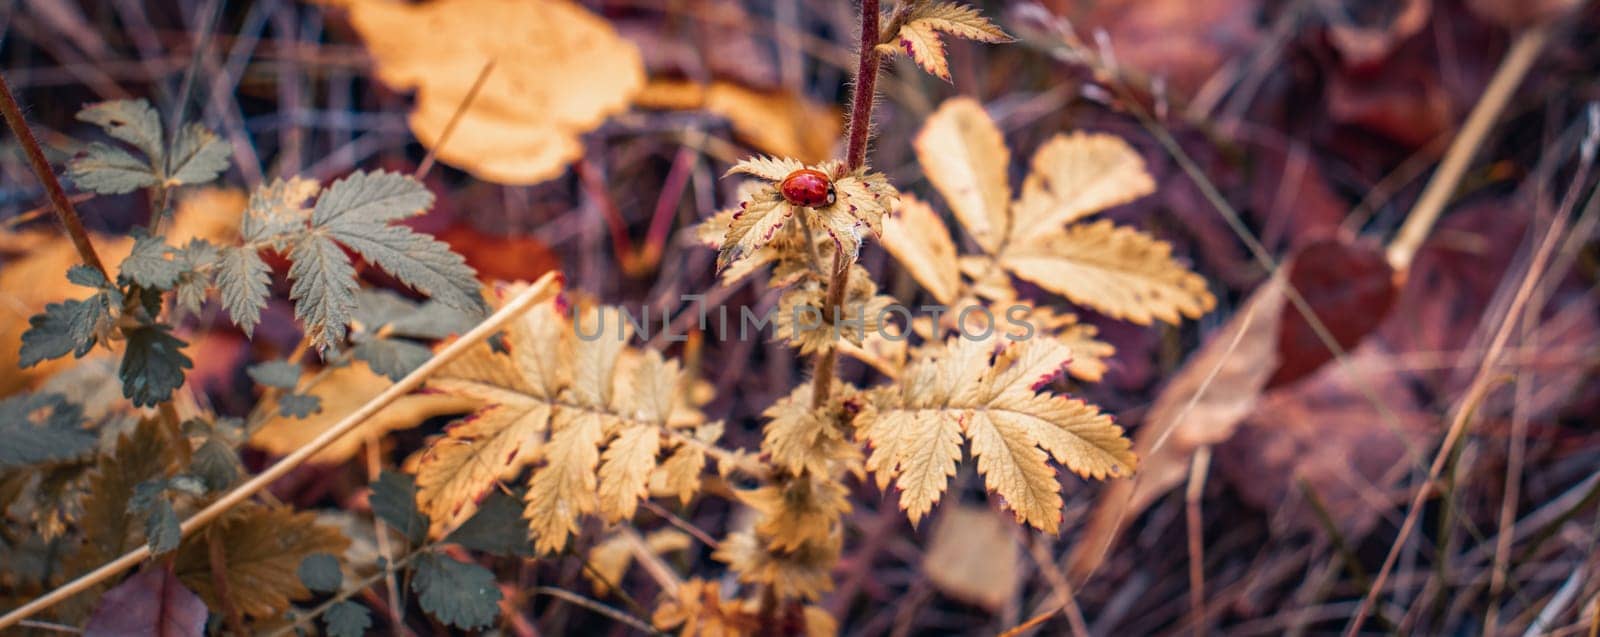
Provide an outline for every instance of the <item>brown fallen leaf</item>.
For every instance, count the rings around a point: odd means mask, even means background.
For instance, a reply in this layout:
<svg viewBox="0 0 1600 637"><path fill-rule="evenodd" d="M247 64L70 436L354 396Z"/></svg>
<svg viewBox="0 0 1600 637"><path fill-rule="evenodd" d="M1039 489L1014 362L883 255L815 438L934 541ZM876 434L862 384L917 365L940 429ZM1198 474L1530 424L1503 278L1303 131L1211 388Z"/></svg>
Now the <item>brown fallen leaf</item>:
<svg viewBox="0 0 1600 637"><path fill-rule="evenodd" d="M776 156L796 158L808 164L820 162L833 156L833 147L840 135L839 116L833 107L787 91L763 90L728 81L717 80L707 84L681 79L652 78L635 98L635 105L644 108L662 110L704 110L726 119L740 138L761 152Z"/></svg>
<svg viewBox="0 0 1600 637"><path fill-rule="evenodd" d="M116 635L150 637L190 637L204 634L207 616L206 605L195 593L185 588L169 568L159 565L153 565L144 571L131 577L105 593L96 606L84 630L87 635Z"/></svg>
<svg viewBox="0 0 1600 637"><path fill-rule="evenodd" d="M280 416L274 407L273 418L264 424L251 438L250 445L276 455L285 455L302 447L393 384L388 379L373 372L362 362L333 370L308 392L321 400L321 411L304 419ZM421 393L401 397L371 417L356 430L340 438L310 459L314 463L338 464L354 456L369 438L382 436L388 432L413 427L434 416L467 412L479 406L477 401L443 394Z"/></svg>
<svg viewBox="0 0 1600 637"><path fill-rule="evenodd" d="M923 571L937 588L947 596L982 607L992 613L999 611L1020 589L1020 550L1014 539L1014 525L1001 514L987 508L962 504L944 507L923 560Z"/></svg>
<svg viewBox="0 0 1600 637"><path fill-rule="evenodd" d="M379 80L398 90L416 89L416 102L409 124L419 140L436 152L439 160L492 182L520 185L534 184L557 176L582 153L578 136L597 127L607 116L623 110L645 79L639 51L602 19L574 3L558 0L532 3L515 0L436 0L418 5L372 0L351 0L348 5L351 22L376 59ZM435 146L487 63L496 64L444 146Z"/></svg>
<svg viewBox="0 0 1600 637"><path fill-rule="evenodd" d="M1113 481L1098 501L1083 538L1075 545L1068 564L1073 578L1082 579L1098 567L1121 529L1155 500L1185 480L1192 454L1201 446L1218 444L1232 437L1240 422L1254 411L1261 392L1277 363L1277 331L1285 305L1284 282L1286 276L1281 273L1262 284L1233 316L1185 363L1157 398L1135 436L1133 450L1140 459L1141 469L1133 480Z"/></svg>

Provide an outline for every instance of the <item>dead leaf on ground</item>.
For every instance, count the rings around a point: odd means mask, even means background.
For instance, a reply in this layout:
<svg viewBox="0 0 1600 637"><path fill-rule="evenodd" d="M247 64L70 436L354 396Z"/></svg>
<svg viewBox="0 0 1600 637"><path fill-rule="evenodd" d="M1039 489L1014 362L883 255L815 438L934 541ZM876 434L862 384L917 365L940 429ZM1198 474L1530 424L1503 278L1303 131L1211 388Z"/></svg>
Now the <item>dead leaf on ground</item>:
<svg viewBox="0 0 1600 637"><path fill-rule="evenodd" d="M308 392L321 400L321 411L304 419L281 416L273 406L273 418L264 424L250 439L251 445L275 455L285 455L302 447L393 384L388 379L373 372L362 362L333 370ZM340 438L311 458L312 463L339 464L354 456L369 438L382 436L388 432L413 427L434 416L467 412L479 406L478 402L460 397L433 393L422 393L403 396L375 414L355 430Z"/></svg>
<svg viewBox="0 0 1600 637"><path fill-rule="evenodd" d="M1014 538L1014 526L1000 514L991 509L963 504L944 507L923 560L923 571L937 588L947 596L982 607L992 613L998 611L1015 596L1020 587L1020 550Z"/></svg>
<svg viewBox="0 0 1600 637"><path fill-rule="evenodd" d="M420 142L435 150L439 159L488 181L517 185L534 184L558 175L583 152L578 136L597 127L607 116L623 110L645 79L639 50L618 36L611 25L578 5L562 0L533 3L514 0L439 0L411 5L375 0L352 0L348 5L351 22L376 59L378 78L396 90L416 89L416 105L409 122ZM487 62L496 65L443 147L435 147Z"/></svg>
<svg viewBox="0 0 1600 637"><path fill-rule="evenodd" d="M840 135L839 115L833 107L790 92L762 90L727 81L716 81L706 84L685 80L653 78L635 98L635 104L643 108L670 110L705 110L728 120L737 135L759 151L776 156L795 158L807 163L817 163L832 157L833 148Z"/></svg>
<svg viewBox="0 0 1600 637"><path fill-rule="evenodd" d="M1332 338L1346 351L1352 350L1383 323L1396 299L1395 274L1380 248L1368 245L1346 243L1336 239L1326 239L1309 244L1297 252L1289 271L1289 283L1303 298ZM1324 343L1310 322L1300 312L1291 309L1283 315L1278 332L1279 365L1268 383L1269 388L1281 386L1313 373L1333 358L1334 354Z"/></svg>
<svg viewBox="0 0 1600 637"><path fill-rule="evenodd" d="M198 595L184 587L172 571L162 565L153 565L146 570L129 578L103 595L97 604L84 630L87 635L116 635L150 637L192 637L204 634L207 617L207 607Z"/></svg>

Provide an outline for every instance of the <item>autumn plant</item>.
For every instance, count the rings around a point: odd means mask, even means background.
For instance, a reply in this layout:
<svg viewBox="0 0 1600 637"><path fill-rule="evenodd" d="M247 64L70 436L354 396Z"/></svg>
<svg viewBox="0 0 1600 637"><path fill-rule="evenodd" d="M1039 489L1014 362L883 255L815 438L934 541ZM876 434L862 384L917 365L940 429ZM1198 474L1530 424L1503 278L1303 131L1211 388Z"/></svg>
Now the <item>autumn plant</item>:
<svg viewBox="0 0 1600 637"><path fill-rule="evenodd" d="M906 0L881 15L877 0L866 0L844 158L813 163L770 155L745 158L726 172L738 184L738 204L695 227L725 284L762 272L776 298L774 334L811 362L812 374L762 412L760 449L728 449L693 367L631 340L625 311L558 288L558 281L481 285L474 271L444 243L399 222L429 209L435 198L416 178L387 171L357 172L325 184L294 175L269 181L248 195L232 237L172 240L174 190L214 180L228 165L228 146L198 123L167 130L159 113L141 99L96 103L78 114L107 133L65 161L65 178L79 190L106 197L143 192L155 210L114 270L101 268L91 245L65 277L89 296L48 306L22 338L22 366L68 357L110 356L124 397L143 412L115 429L60 393L41 391L0 401L8 445L0 451L0 488L25 502L38 534L5 537L7 556L47 548L55 561L41 574L8 573L6 606L35 601L0 620L4 626L34 614L116 631L130 606L159 602L185 630L249 631L318 623L330 635L358 635L382 621L401 622L410 598L437 624L466 630L493 627L508 601L503 576L472 553L514 560L579 555L598 591L614 590L631 563L640 565L662 588L650 619L655 629L695 634L832 631L836 620L815 603L833 587L854 486L864 480L891 491L911 524L919 523L945 498L966 454L995 500L1021 523L1052 535L1063 528L1060 468L1090 479L1128 477L1139 463L1111 414L1062 392L1065 378L1097 382L1113 349L1061 304L1018 290L1018 280L1106 316L1142 325L1198 317L1214 305L1203 280L1174 259L1166 242L1093 215L1155 189L1138 153L1114 135L1060 133L1038 148L1018 189L1008 179L1011 154L994 122L973 99L950 99L927 120L914 145L923 172L968 239L959 244L932 203L901 192L867 161L875 83L883 57L904 54L933 76L950 80L943 37L1005 43L1010 37L969 6L925 0ZM459 415L440 435L372 483L369 504L386 558L370 568L343 562L346 532L255 492L314 453L345 461L391 429L414 425L428 415ZM264 390L247 419L225 419L185 398L185 373L193 364L178 333L184 319L215 302L247 338L262 324L280 258L303 341L287 358L254 362L247 373ZM719 538L671 529L642 534L630 524L644 509L686 505L699 498L726 498L750 513ZM859 256L878 242L942 309L936 316L900 316ZM658 555L684 548L705 541L733 579L710 572L679 572ZM289 458L251 480L237 450L251 438ZM352 254L428 300L361 287ZM840 356L861 360L877 379L857 385L839 374ZM139 573L116 584L115 575L149 556ZM71 227L77 215L63 199L55 212ZM388 596L360 595L382 581ZM296 438L296 427L332 433ZM408 415L381 411L404 402Z"/></svg>

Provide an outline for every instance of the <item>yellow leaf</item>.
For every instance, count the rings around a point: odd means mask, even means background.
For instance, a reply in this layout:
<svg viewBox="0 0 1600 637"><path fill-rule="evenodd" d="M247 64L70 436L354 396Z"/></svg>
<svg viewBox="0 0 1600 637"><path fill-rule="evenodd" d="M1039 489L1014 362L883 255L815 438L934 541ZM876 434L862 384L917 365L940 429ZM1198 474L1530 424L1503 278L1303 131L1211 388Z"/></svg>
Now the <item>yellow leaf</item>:
<svg viewBox="0 0 1600 637"><path fill-rule="evenodd" d="M739 210L730 218L717 261L717 269L722 271L748 254L752 254L772 241L778 232L794 213L794 208L773 191L760 193L756 198L744 201Z"/></svg>
<svg viewBox="0 0 1600 637"><path fill-rule="evenodd" d="M840 549L837 534L824 543L807 543L799 550L793 552L773 551L763 546L760 540L751 532L734 532L723 540L712 557L727 564L741 582L771 586L781 599L796 598L815 600L833 588L832 567L837 561Z"/></svg>
<svg viewBox="0 0 1600 637"><path fill-rule="evenodd" d="M1012 245L1000 258L1003 265L1018 276L1080 304L1093 308L1109 316L1146 326L1155 318L1171 324L1181 323L1181 315L1196 319L1215 305L1215 298L1206 290L1206 281L1171 258L1171 246L1131 228L1114 226L1108 219L1091 224L1081 224L1040 235L1026 242Z"/></svg>
<svg viewBox="0 0 1600 637"><path fill-rule="evenodd" d="M513 478L524 466L537 460L539 448L550 417L549 405L535 403L522 408L504 404L488 407L449 427L443 439L432 442L426 450L415 456L413 466L408 467L416 476L418 506L439 529L453 528L470 516L476 502L497 480Z"/></svg>
<svg viewBox="0 0 1600 637"><path fill-rule="evenodd" d="M651 492L659 494L677 496L682 504L687 504L700 487L700 475L706 464L704 449L694 444L681 444L667 459L661 462L651 480Z"/></svg>
<svg viewBox="0 0 1600 637"><path fill-rule="evenodd" d="M532 184L554 177L582 153L576 136L597 127L606 117L622 110L645 81L640 53L603 20L574 3L563 0L434 0L420 4L357 0L349 4L351 22L376 59L378 77L391 88L417 91L417 105L410 122L419 140L436 151L440 160L497 183ZM436 147L446 124L464 101L486 62L495 66L444 146Z"/></svg>
<svg viewBox="0 0 1600 637"><path fill-rule="evenodd" d="M755 634L764 626L756 610L738 600L723 600L718 583L692 578L678 587L676 591L664 592L661 601L650 619L656 627L663 630L678 629L680 637L736 637Z"/></svg>
<svg viewBox="0 0 1600 637"><path fill-rule="evenodd" d="M970 98L958 97L947 101L930 117L914 141L917 156L928 178L944 197L957 217L981 247L992 253L998 249L1007 230L1010 192L1007 176L1009 154L1000 132L978 102Z"/></svg>
<svg viewBox="0 0 1600 637"><path fill-rule="evenodd" d="M790 395L780 399L761 414L769 420L764 429L761 451L769 455L773 463L788 470L792 474L832 475L833 465L838 462L852 463L860 456L856 446L845 438L830 419L839 416L833 408L816 409L812 407L812 388L810 383L801 383Z"/></svg>
<svg viewBox="0 0 1600 637"><path fill-rule="evenodd" d="M646 496L649 477L655 468L660 445L660 432L653 426L633 426L625 429L608 444L599 471L599 493L600 513L605 520L612 522L630 519L633 515L640 499Z"/></svg>
<svg viewBox="0 0 1600 637"><path fill-rule="evenodd" d="M250 445L275 455L285 455L302 447L393 384L386 378L371 371L364 362L330 370L308 393L320 399L321 411L304 419L281 416L274 405L273 415L250 439ZM391 431L411 428L432 417L469 411L479 406L481 402L466 397L441 394L413 394L398 399L366 420L353 432L339 438L311 458L313 463L339 464L353 457L369 439L381 437Z"/></svg>
<svg viewBox="0 0 1600 637"><path fill-rule="evenodd" d="M902 198L896 211L884 219L884 228L881 239L884 246L909 273L939 302L948 304L954 300L961 283L957 260L956 248L941 218L924 202L909 195Z"/></svg>
<svg viewBox="0 0 1600 637"><path fill-rule="evenodd" d="M972 7L945 2L921 2L912 4L905 17L889 27L881 39L885 43L878 47L881 52L892 54L898 52L893 43L898 42L899 47L929 73L946 80L950 80L945 49L939 33L943 32L960 38L986 42L1006 42L1012 39Z"/></svg>
<svg viewBox="0 0 1600 637"><path fill-rule="evenodd" d="M840 481L831 478L826 474L810 474L752 490L736 492L739 500L759 512L762 517L755 530L771 548L782 551L800 550L809 545L822 545L828 542L840 517L851 509L848 499L848 491Z"/></svg>
<svg viewBox="0 0 1600 637"><path fill-rule="evenodd" d="M953 504L942 511L922 561L922 567L928 578L942 593L996 613L1018 593L1022 583L1020 566L1021 552L1014 537L1014 527L990 509L971 505Z"/></svg>
<svg viewBox="0 0 1600 637"><path fill-rule="evenodd" d="M1015 207L1011 241L1024 242L1028 234L1070 223L1110 207L1126 203L1153 192L1156 186L1145 168L1142 157L1122 139L1111 135L1076 132L1069 135L1058 134L1038 150L1033 158L1031 171L1023 184L1022 193Z"/></svg>
<svg viewBox="0 0 1600 637"><path fill-rule="evenodd" d="M1129 474L1136 461L1122 432L1109 417L1079 401L1039 392L1066 367L1072 353L1061 342L1046 338L1008 342L998 337L984 341L954 337L942 347L933 348L888 388L874 392L874 401L856 419L857 432L875 448L866 465L882 487L892 480L901 490L901 506L915 524L940 498L960 456L959 441L963 434L970 442L987 487L1004 498L1019 520L1051 533L1059 529L1061 499L1050 457L1086 478Z"/></svg>
<svg viewBox="0 0 1600 637"><path fill-rule="evenodd" d="M578 416L565 418L572 410L557 411L556 429L546 446L547 464L535 471L529 486L524 517L529 520L530 534L539 552L555 553L563 550L569 535L578 533L578 516L595 511L597 481L595 469L599 459L598 447L602 436L602 424L599 418Z"/></svg>

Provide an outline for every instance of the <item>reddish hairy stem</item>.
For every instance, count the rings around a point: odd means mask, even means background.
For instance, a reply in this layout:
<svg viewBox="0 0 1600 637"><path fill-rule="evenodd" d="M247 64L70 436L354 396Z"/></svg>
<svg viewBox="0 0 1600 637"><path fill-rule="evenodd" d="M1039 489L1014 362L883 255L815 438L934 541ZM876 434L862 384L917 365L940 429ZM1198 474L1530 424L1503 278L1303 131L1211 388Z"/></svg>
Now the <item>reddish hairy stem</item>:
<svg viewBox="0 0 1600 637"><path fill-rule="evenodd" d="M0 111L24 150L32 168L41 182L54 209L58 220L76 248L84 265L96 269L103 275L108 275L92 245L77 213L60 182L52 170L38 142L27 125L22 113L4 78L0 75Z"/></svg>
<svg viewBox="0 0 1600 637"><path fill-rule="evenodd" d="M859 57L853 94L847 151L847 170L852 171L865 165L867 146L870 133L870 122L880 61L876 48L879 38L880 9L878 0L862 0ZM836 366L837 348L829 348L818 355L813 374L813 408L820 408L828 403ZM844 293L848 283L849 265L841 253L836 252L831 276L828 285L824 310L825 316L831 319L840 315Z"/></svg>

